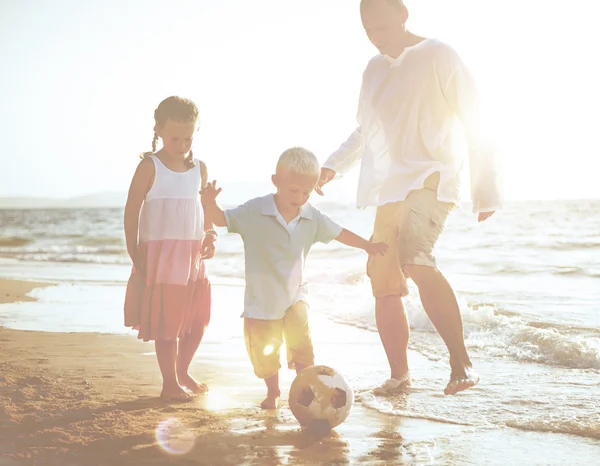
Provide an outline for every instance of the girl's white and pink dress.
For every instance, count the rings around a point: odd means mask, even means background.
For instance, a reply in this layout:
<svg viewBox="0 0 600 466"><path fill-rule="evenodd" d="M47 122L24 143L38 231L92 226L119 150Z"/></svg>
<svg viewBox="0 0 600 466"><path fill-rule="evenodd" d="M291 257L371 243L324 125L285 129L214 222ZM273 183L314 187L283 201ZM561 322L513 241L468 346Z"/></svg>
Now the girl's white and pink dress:
<svg viewBox="0 0 600 466"><path fill-rule="evenodd" d="M211 286L207 276L205 265L200 257L201 245L204 235L203 211L200 203L201 173L199 161L186 172L176 172L169 169L154 155L150 155L155 167L154 182L146 197L142 207L139 222L139 236L138 257L146 272L144 277L133 267L126 291L124 310L124 325L139 330L138 338L145 341L156 340L175 340L207 326L210 319L211 297Z"/></svg>

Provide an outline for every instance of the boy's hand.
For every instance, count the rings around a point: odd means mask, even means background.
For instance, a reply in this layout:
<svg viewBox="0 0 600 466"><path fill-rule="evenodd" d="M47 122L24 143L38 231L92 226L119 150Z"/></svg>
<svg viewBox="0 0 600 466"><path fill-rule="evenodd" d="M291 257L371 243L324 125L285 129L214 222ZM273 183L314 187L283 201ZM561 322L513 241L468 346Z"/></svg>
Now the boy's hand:
<svg viewBox="0 0 600 466"><path fill-rule="evenodd" d="M323 196L324 194L322 190L322 187L329 182L335 178L336 172L330 169L326 168L321 168L321 172L320 177L316 186L315 190L319 195Z"/></svg>
<svg viewBox="0 0 600 466"><path fill-rule="evenodd" d="M221 192L222 188L216 188L216 180L212 180L214 181L208 183L200 192L201 196L201 200L204 204L204 202L214 202L220 192Z"/></svg>
<svg viewBox="0 0 600 466"><path fill-rule="evenodd" d="M368 241L368 243L365 247L365 251L370 255L380 255L382 256L386 254L388 250L388 245L385 243L379 242L381 243L374 243L370 241Z"/></svg>

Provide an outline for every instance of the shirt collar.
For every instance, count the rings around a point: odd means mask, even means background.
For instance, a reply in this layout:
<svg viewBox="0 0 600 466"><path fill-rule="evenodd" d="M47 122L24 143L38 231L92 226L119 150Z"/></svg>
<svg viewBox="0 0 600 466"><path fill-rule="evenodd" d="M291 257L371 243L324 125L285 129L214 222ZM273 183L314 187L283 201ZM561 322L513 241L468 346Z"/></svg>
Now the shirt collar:
<svg viewBox="0 0 600 466"><path fill-rule="evenodd" d="M422 44L426 43L432 40L433 39L428 38L424 38L424 39L417 43L411 46L406 47L399 57L395 58L392 57L388 55L382 55L388 62L390 64L396 64L401 62L407 52L413 49L417 48Z"/></svg>
<svg viewBox="0 0 600 466"><path fill-rule="evenodd" d="M262 198L261 207L261 214L271 216L277 216L278 212L274 197L274 194L270 194ZM299 216L306 219L313 220L313 212L310 204L308 202L300 208Z"/></svg>

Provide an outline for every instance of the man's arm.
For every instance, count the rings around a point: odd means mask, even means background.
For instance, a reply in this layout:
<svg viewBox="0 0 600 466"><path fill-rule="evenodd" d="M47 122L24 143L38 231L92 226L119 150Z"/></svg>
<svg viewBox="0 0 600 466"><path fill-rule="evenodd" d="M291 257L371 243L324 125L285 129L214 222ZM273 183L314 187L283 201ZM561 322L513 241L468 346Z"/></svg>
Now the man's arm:
<svg viewBox="0 0 600 466"><path fill-rule="evenodd" d="M341 144L339 148L324 162L323 167L332 171L339 175L346 173L362 158L364 151L364 139L360 127L361 113L364 105L365 93L365 78L363 73L363 79L361 86L358 102L356 117L359 125L350 135L345 142Z"/></svg>
<svg viewBox="0 0 600 466"><path fill-rule="evenodd" d="M323 164L323 168L329 169L338 174L342 174L348 172L361 158L364 152L364 144L360 128L359 126L348 138Z"/></svg>
<svg viewBox="0 0 600 466"><path fill-rule="evenodd" d="M468 144L471 185L471 195L473 203L473 211L480 214L493 212L502 208L503 198L500 163L499 156L489 133L490 127L485 123L476 86L469 71L459 58L455 54L452 67L442 87L447 101L462 123Z"/></svg>

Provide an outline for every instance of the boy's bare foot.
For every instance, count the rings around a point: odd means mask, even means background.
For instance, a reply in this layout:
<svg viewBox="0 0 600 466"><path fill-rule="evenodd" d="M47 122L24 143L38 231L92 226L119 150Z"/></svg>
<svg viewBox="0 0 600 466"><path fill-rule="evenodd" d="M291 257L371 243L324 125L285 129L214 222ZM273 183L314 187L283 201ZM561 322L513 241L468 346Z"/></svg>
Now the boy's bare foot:
<svg viewBox="0 0 600 466"><path fill-rule="evenodd" d="M466 367L460 371L452 371L451 375L450 380L444 391L444 395L453 395L470 388L474 386L479 382L480 378L478 374L470 367Z"/></svg>
<svg viewBox="0 0 600 466"><path fill-rule="evenodd" d="M190 394L186 393L182 387L177 385L173 387L169 386L163 386L162 393L161 391L160 399L167 402L188 402L193 400L193 398Z"/></svg>
<svg viewBox="0 0 600 466"><path fill-rule="evenodd" d="M181 386L186 388L196 394L204 394L208 392L208 387L205 383L200 383L188 374L178 377L179 382Z"/></svg>
<svg viewBox="0 0 600 466"><path fill-rule="evenodd" d="M270 394L268 393L266 398L262 401L260 405L262 409L277 409L279 404L280 394Z"/></svg>

